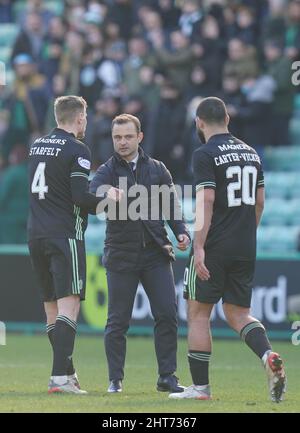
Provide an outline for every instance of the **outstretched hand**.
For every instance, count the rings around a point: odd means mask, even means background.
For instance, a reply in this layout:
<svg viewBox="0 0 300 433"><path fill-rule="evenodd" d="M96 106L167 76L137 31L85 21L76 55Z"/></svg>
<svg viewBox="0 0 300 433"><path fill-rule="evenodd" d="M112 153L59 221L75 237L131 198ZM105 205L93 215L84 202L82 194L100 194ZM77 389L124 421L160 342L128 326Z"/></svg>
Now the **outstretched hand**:
<svg viewBox="0 0 300 433"><path fill-rule="evenodd" d="M184 251L189 247L190 241L189 237L185 234L179 234L177 238L178 242L177 247L179 250Z"/></svg>

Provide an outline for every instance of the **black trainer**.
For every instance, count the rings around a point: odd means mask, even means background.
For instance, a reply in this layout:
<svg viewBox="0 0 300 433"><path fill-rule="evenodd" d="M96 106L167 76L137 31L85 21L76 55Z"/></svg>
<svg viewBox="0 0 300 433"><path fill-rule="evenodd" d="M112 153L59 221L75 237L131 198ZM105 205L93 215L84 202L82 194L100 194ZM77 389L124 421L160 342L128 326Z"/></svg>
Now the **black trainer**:
<svg viewBox="0 0 300 433"><path fill-rule="evenodd" d="M113 393L122 392L122 381L120 380L112 380L109 385L107 392L109 393Z"/></svg>
<svg viewBox="0 0 300 433"><path fill-rule="evenodd" d="M163 376L159 376L157 384L157 391L166 392L176 393L180 393L184 391L186 387L181 386L178 382L178 378L174 375L169 375Z"/></svg>

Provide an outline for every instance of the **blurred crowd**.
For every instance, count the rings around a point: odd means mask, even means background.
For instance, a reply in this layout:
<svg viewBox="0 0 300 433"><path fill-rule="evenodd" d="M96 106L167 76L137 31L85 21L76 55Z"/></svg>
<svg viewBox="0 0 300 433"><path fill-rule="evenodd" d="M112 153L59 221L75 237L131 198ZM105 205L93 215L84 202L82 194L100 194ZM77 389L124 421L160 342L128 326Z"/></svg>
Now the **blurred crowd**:
<svg viewBox="0 0 300 433"><path fill-rule="evenodd" d="M199 145L194 126L195 108L202 97L214 95L225 99L231 119L230 131L255 148L262 156L264 146L289 145L289 124L293 115L295 88L291 81L291 62L300 59L300 0L65 0L61 15L47 8L47 1L28 0L22 12L15 16L13 1L0 0L0 23L17 22L20 29L12 49L10 65L16 75L11 86L0 86L0 214L7 205L7 188L14 188L11 171L16 172L16 165L25 177L26 152L22 152L34 137L45 133L55 126L53 114L53 101L58 95L75 94L85 97L88 104L88 127L85 141L92 148L93 170L110 157L113 151L110 130L112 118L123 111L140 117L145 137L142 147L153 157L164 161L178 183L191 181L190 163L192 151ZM21 173L15 175L16 183Z"/></svg>

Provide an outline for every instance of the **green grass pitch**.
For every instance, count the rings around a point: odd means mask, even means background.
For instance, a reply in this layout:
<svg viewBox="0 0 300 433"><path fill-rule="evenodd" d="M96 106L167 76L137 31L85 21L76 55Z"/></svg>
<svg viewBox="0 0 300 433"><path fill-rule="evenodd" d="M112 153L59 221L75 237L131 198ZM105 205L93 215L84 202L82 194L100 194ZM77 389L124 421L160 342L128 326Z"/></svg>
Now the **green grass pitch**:
<svg viewBox="0 0 300 433"><path fill-rule="evenodd" d="M51 365L51 353L49 344L46 336L7 335L7 346L0 346L0 412L94 412L121 413L140 412L145 414L159 412L169 413L208 412L300 412L300 346L294 346L289 342L274 342L274 350L279 351L284 359L288 376L288 391L284 402L277 404L269 401L266 379L264 371L255 355L241 341L214 341L210 373L213 396L213 401L175 401L168 399L168 394L156 392L157 369L152 338L128 337L126 369L123 394L107 394L107 370L102 337L78 336L74 358L82 387L90 393L85 396L47 395L47 387ZM191 384L186 355L186 340L180 338L178 352L178 375L182 384L187 385Z"/></svg>

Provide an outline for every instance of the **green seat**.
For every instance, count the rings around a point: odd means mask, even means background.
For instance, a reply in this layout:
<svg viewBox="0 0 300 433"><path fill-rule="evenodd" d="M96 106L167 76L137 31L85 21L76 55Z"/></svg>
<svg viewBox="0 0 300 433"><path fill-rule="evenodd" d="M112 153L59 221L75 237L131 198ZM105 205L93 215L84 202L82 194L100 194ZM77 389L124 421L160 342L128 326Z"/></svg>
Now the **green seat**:
<svg viewBox="0 0 300 433"><path fill-rule="evenodd" d="M262 225L269 225L267 226L276 225L287 225L289 220L289 216L290 212L287 203L290 202L284 199L280 199L276 198L277 199L266 199L265 206L262 218Z"/></svg>
<svg viewBox="0 0 300 433"><path fill-rule="evenodd" d="M283 199L291 197L291 191L294 185L295 179L295 173L279 172L265 172L265 189L267 198L279 198Z"/></svg>
<svg viewBox="0 0 300 433"><path fill-rule="evenodd" d="M297 250L297 242L300 230L300 227L296 226L287 227L285 226L273 226L267 227L261 226L258 228L257 239L257 249L259 253L267 252L270 253L280 254L296 252Z"/></svg>
<svg viewBox="0 0 300 433"><path fill-rule="evenodd" d="M0 25L0 47L10 47L13 45L17 35L19 31L19 29L17 25L13 23L4 23Z"/></svg>
<svg viewBox="0 0 300 433"><path fill-rule="evenodd" d="M100 223L98 224L89 224L85 234L86 246L87 251L90 253L94 253L100 255L103 253L104 242L105 238L105 224Z"/></svg>
<svg viewBox="0 0 300 433"><path fill-rule="evenodd" d="M12 50L11 47L7 46L0 46L0 61L5 63L7 65L9 63Z"/></svg>
<svg viewBox="0 0 300 433"><path fill-rule="evenodd" d="M56 0L48 0L43 2L43 7L48 10L52 12L56 15L62 16L64 9L64 1ZM22 0L21 0L14 2L13 10L14 16L16 20L17 21L19 17L26 9L26 1Z"/></svg>
<svg viewBox="0 0 300 433"><path fill-rule="evenodd" d="M296 146L288 146L284 147L272 148L267 148L265 152L265 160L266 164L270 169L272 171L296 171L300 170L300 147Z"/></svg>
<svg viewBox="0 0 300 433"><path fill-rule="evenodd" d="M297 226L297 224L300 228L300 200L299 198L297 199L289 200L287 204L287 207L289 210L287 217L287 221L289 225L293 226Z"/></svg>
<svg viewBox="0 0 300 433"><path fill-rule="evenodd" d="M60 16L63 14L64 10L64 1L56 0L50 0L46 2L45 3L45 9L46 9L52 12L56 15Z"/></svg>

